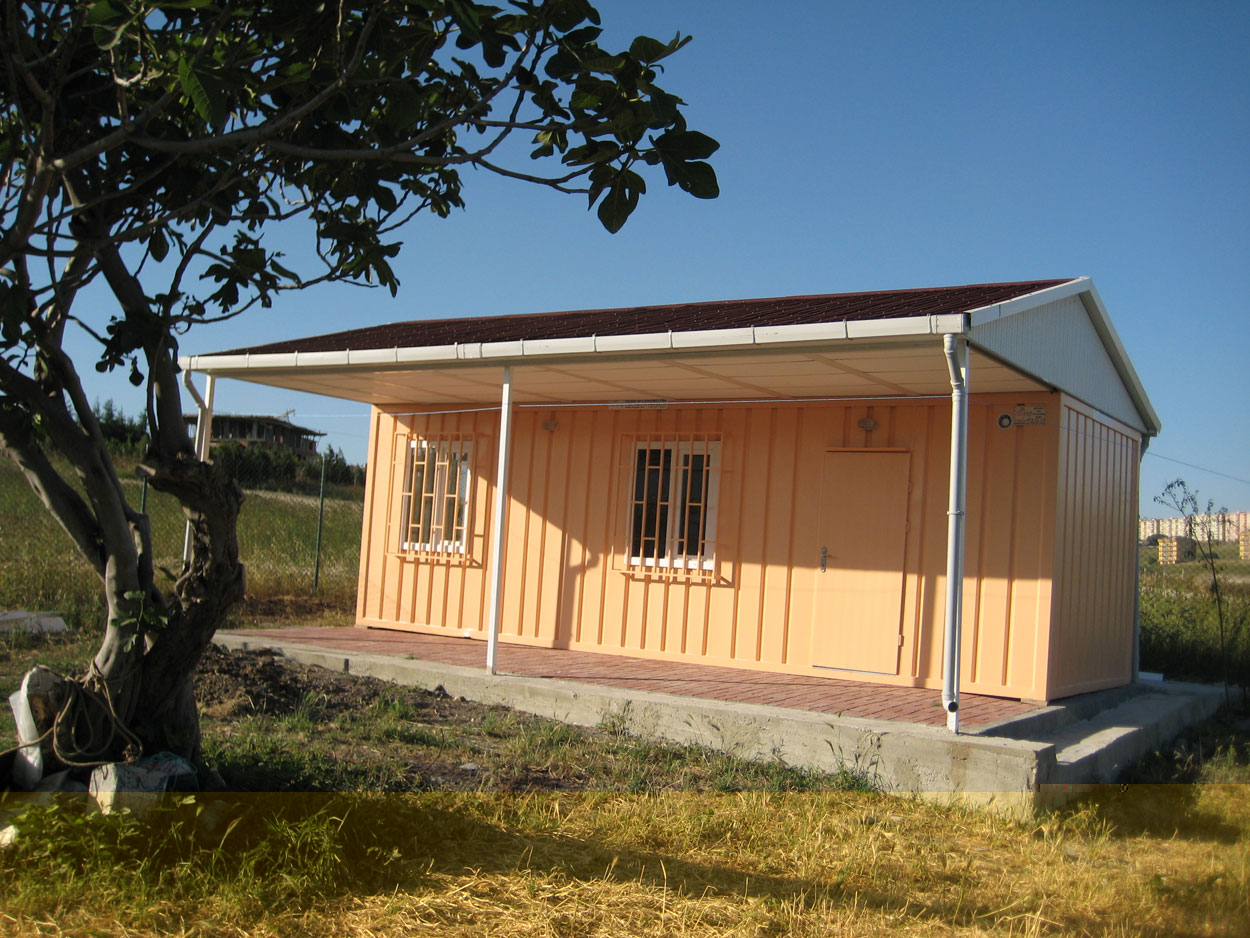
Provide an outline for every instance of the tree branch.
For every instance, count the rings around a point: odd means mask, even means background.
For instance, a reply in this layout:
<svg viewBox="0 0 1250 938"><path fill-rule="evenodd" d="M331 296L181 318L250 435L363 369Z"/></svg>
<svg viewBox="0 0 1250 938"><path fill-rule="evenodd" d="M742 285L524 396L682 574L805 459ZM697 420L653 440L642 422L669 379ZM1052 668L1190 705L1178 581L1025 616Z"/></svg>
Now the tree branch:
<svg viewBox="0 0 1250 938"><path fill-rule="evenodd" d="M49 511L70 537L100 578L104 579L106 559L99 525L89 506L72 486L60 476L42 450L24 429L18 417L6 408L0 406L0 448L4 449L22 470L32 488ZM0 372L0 387L5 384Z"/></svg>

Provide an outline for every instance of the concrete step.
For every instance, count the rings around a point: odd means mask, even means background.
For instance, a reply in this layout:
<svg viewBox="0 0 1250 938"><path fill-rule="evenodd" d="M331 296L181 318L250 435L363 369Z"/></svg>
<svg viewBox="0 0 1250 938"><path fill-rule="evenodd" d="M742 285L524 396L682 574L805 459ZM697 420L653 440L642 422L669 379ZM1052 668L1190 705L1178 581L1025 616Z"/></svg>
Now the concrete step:
<svg viewBox="0 0 1250 938"><path fill-rule="evenodd" d="M1099 713L1062 727L1038 740L1053 744L1056 751L1055 777L1048 782L1060 785L1106 784L1117 781L1123 772L1149 753L1167 745L1186 728L1211 717L1225 703L1222 688L1203 685L1174 685L1157 685Z"/></svg>
<svg viewBox="0 0 1250 938"><path fill-rule="evenodd" d="M1009 717L975 729L976 735L1022 740L1036 740L1056 734L1064 727L1087 720L1134 697L1157 689L1158 685L1139 683L1116 688L1088 693L1066 698L1021 716Z"/></svg>

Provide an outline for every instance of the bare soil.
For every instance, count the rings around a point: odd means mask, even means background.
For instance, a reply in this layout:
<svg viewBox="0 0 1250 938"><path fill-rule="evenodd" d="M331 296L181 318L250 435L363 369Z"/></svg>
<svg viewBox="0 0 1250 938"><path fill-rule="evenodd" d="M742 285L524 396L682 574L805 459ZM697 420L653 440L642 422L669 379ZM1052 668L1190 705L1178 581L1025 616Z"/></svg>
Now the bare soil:
<svg viewBox="0 0 1250 938"><path fill-rule="evenodd" d="M308 699L316 699L318 713L330 717L369 706L378 698L380 682L373 679L333 672L323 668L301 665L264 650L233 651L212 644L201 659L195 682L197 698L205 715L218 720L232 720L256 713L278 717L292 714ZM417 702L424 704L422 691L410 694Z"/></svg>
<svg viewBox="0 0 1250 938"><path fill-rule="evenodd" d="M440 688L428 691L294 662L266 650L230 651L213 645L201 660L195 684L208 751L216 748L225 782L237 790L328 790L357 789L403 791L454 790L529 791L585 789L591 778L577 765L526 751L526 741L555 738L557 750L606 735L592 729L574 728L510 710L451 697ZM257 745L258 736L276 748L268 751Z"/></svg>

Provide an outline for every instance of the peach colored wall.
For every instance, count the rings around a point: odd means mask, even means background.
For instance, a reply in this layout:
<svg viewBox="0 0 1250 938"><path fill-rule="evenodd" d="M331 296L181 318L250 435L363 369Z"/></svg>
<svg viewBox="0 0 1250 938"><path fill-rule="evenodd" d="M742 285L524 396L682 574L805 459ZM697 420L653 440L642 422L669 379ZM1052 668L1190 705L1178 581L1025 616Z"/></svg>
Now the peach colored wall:
<svg viewBox="0 0 1250 938"><path fill-rule="evenodd" d="M1061 399L1055 551L1055 591L1048 674L1048 697L1053 698L1124 684L1131 678L1132 660L1140 433L1065 395Z"/></svg>
<svg viewBox="0 0 1250 938"><path fill-rule="evenodd" d="M945 567L950 405L946 399L900 402L712 406L641 410L597 408L519 408L515 411L504 579L503 640L781 671L849 676L898 684L940 688ZM367 494L358 614L360 624L485 638L488 551L498 423L497 412L404 417L375 409L371 432L371 482ZM1056 555L1057 480L1060 461L1060 395L1041 393L972 397L963 685L967 691L1033 698L1046 697L1052 570ZM909 475L899 594L897 673L864 675L812 666L813 627L837 619L819 570L822 464L827 451L905 451ZM623 440L629 434L662 433L714 434L721 442L716 569L710 573L638 571L625 565L628 487ZM463 558L423 559L398 549L399 480L392 471L407 434L434 435L456 432L474 437L474 488L468 550ZM996 418L1021 403L1046 407L1046 425L997 428ZM868 432L857 426L864 417L877 421ZM855 565L854 544L840 562Z"/></svg>

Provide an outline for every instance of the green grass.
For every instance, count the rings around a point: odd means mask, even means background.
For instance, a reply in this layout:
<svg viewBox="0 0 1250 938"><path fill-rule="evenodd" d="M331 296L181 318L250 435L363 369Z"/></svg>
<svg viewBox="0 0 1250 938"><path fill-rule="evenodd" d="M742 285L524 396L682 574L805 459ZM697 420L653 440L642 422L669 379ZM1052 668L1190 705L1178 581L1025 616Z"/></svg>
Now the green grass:
<svg viewBox="0 0 1250 938"><path fill-rule="evenodd" d="M783 765L742 760L710 749L650 742L612 730L581 728L512 711L457 701L454 713L441 719L385 697L421 696L417 693L381 688L379 703L329 717L316 713L317 701L305 698L291 713L280 715L254 714L227 722L205 715L204 722L206 757L217 765L232 787L247 791L382 791L475 790L494 791L583 790L628 792L872 790L871 779L853 772L820 773Z"/></svg>
<svg viewBox="0 0 1250 938"><path fill-rule="evenodd" d="M62 613L71 624L97 624L104 615L99 580L37 498L16 466L6 459L0 463L0 565L0 609L22 608ZM246 568L249 598L264 600L287 596L312 596L318 509L317 497L270 492L249 492L240 516L238 529L240 556ZM323 523L321 566L317 596L325 604L344 609L355 607L363 500L358 490L352 499L327 499ZM147 502L157 566L175 574L181 567L184 520L176 500L149 490ZM138 508L143 490L140 481L133 477L134 461L119 460L118 468L132 505Z"/></svg>

